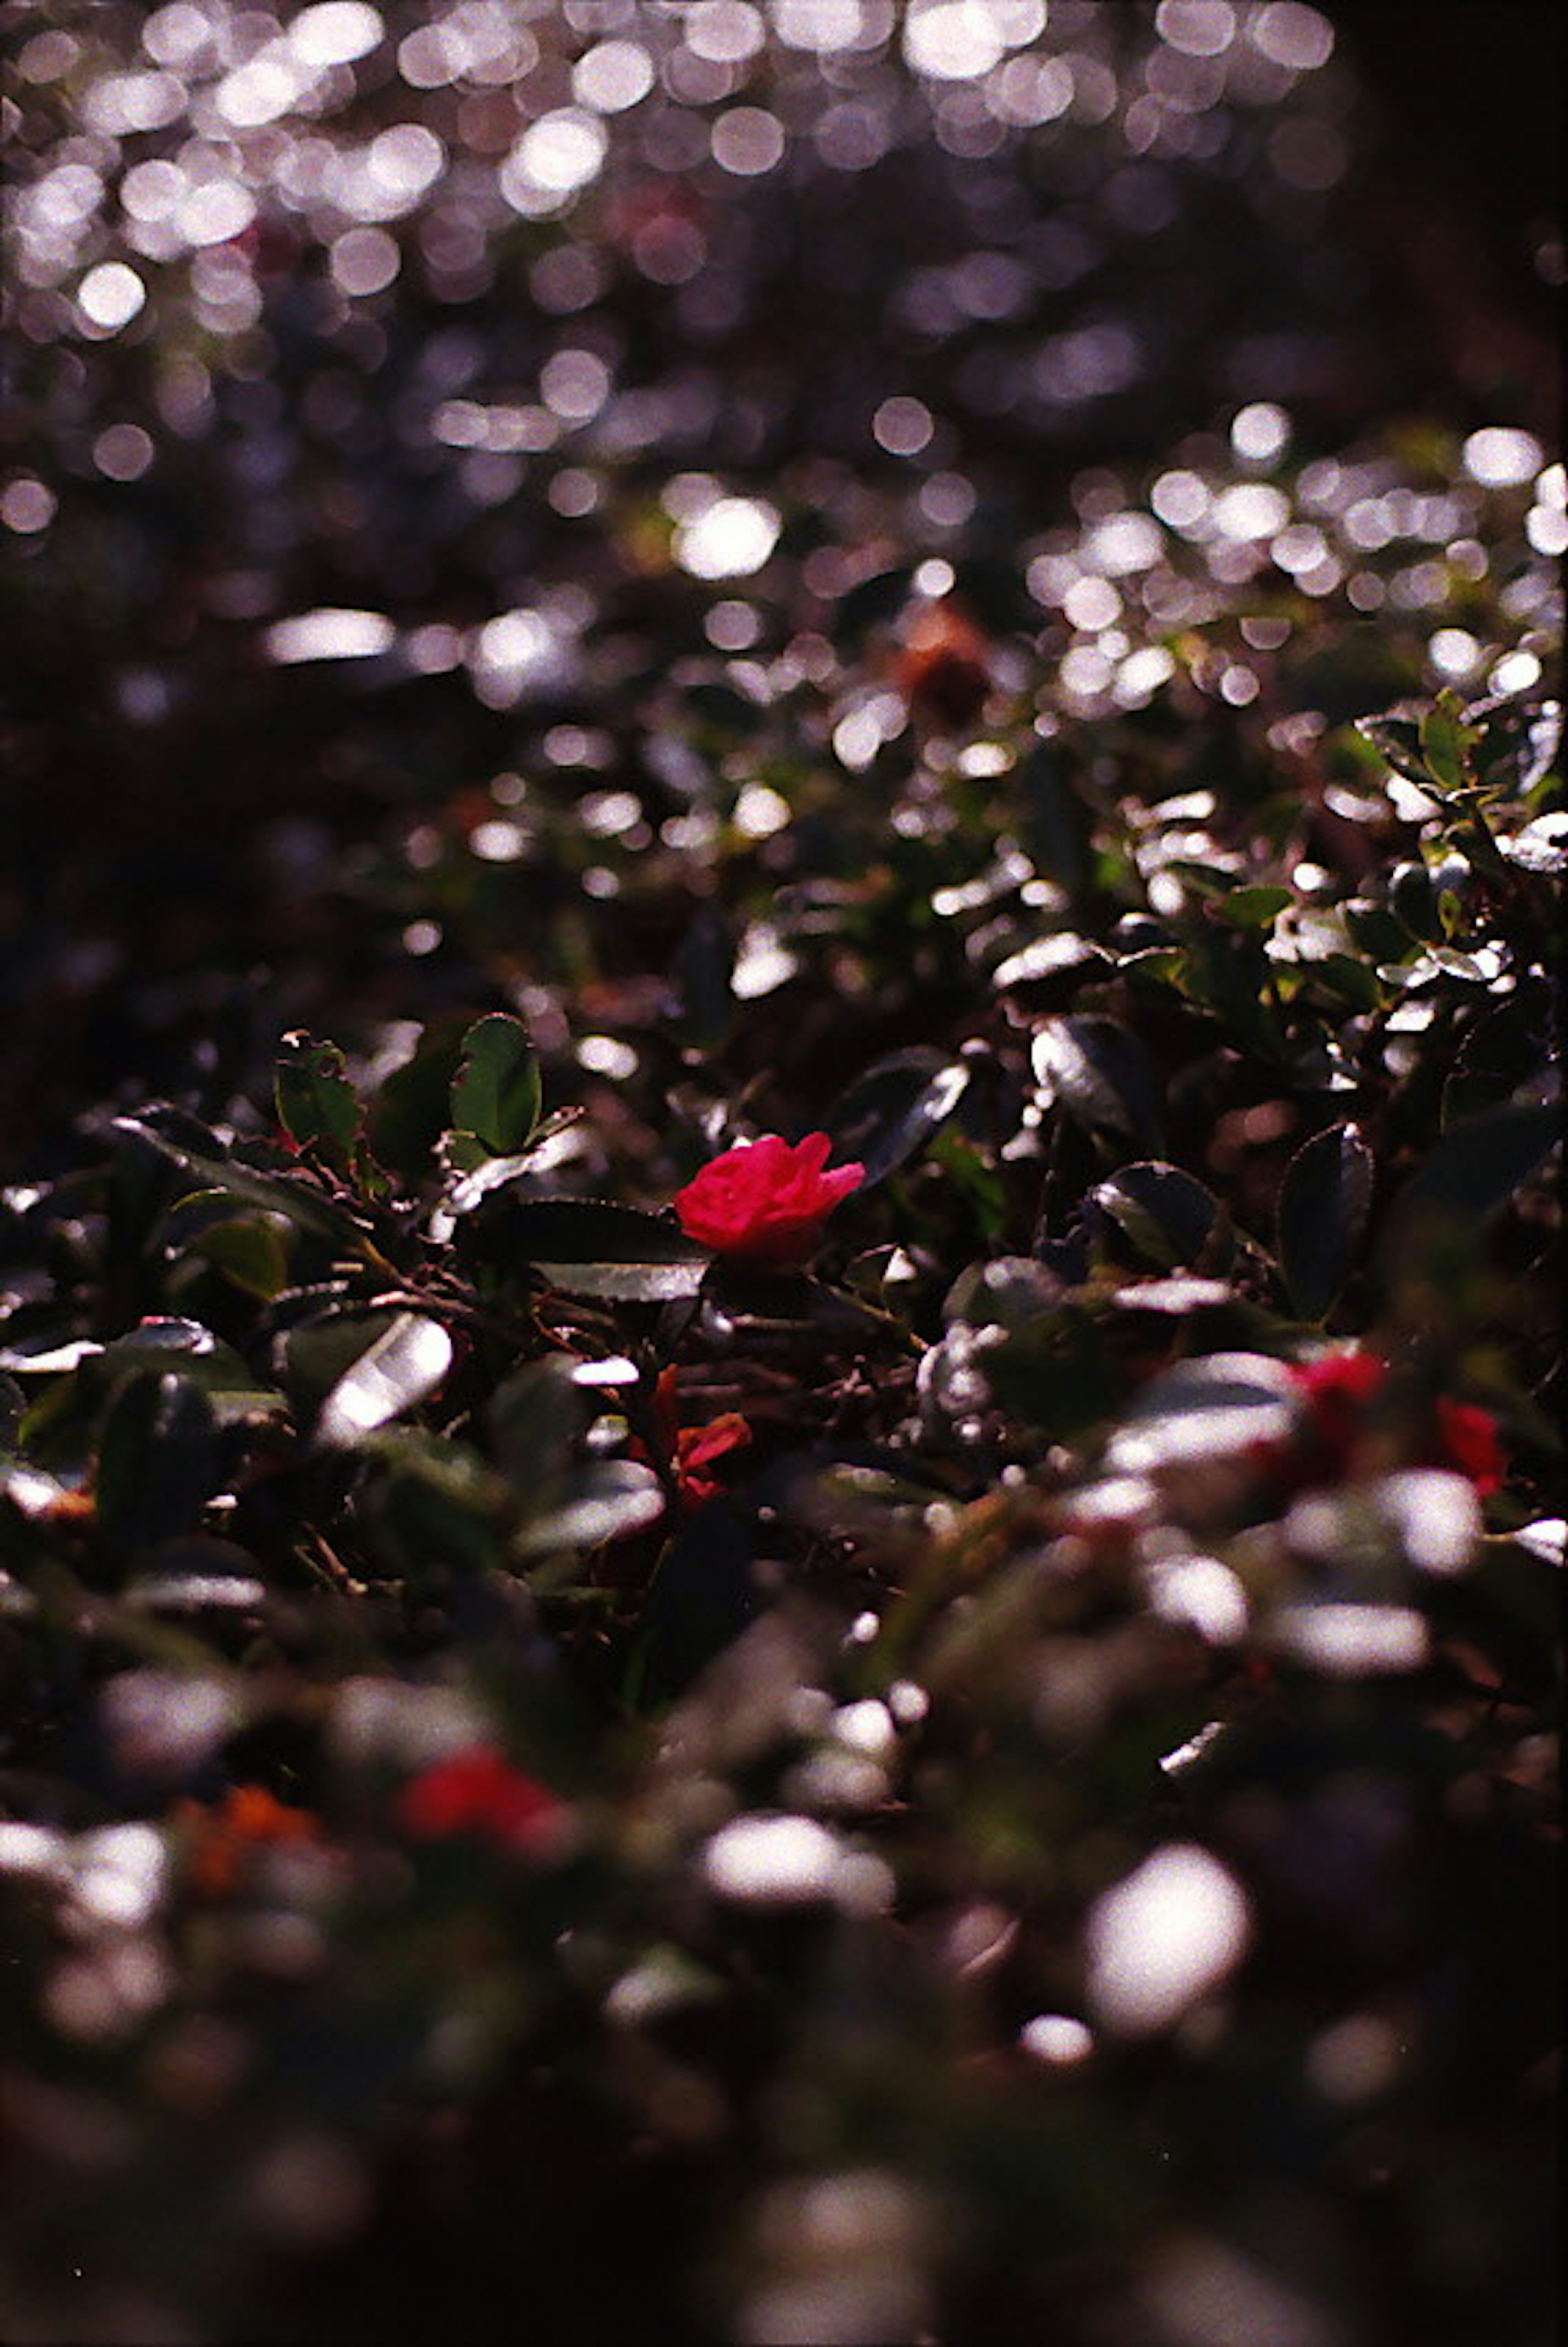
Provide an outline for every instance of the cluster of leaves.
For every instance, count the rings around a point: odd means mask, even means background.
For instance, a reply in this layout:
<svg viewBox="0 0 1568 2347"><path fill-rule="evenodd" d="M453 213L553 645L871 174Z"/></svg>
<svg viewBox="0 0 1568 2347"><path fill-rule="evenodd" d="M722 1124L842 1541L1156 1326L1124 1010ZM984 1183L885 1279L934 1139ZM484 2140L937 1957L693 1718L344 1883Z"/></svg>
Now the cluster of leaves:
<svg viewBox="0 0 1568 2347"><path fill-rule="evenodd" d="M11 2101L25 2240L6 2288L47 2327L89 2225L88 2332L224 2325L260 2291L276 2324L452 2321L487 2336L520 2258L569 2334L890 2337L938 2318L974 2338L1135 2320L1174 2338L1220 2282L1252 2292L1263 2333L1304 2301L1330 2326L1390 2317L1454 2341L1501 2297L1532 2321L1550 1966L1549 1775L1561 1356L1544 1279L1555 1245L1551 1068L1561 795L1551 706L1443 698L1322 742L1311 796L1181 790L1173 712L1111 727L926 738L878 863L779 891L774 915L797 1000L835 990L845 1036L876 1036L940 1005L952 1043L896 1041L822 1099L764 995L738 1000L719 932L687 953L684 1064L656 1144L608 1146L580 1103L555 1112L525 1024L510 1012L433 1021L391 1070L353 1074L334 1044L289 1037L266 1102L216 1127L173 1102L87 1121L68 1171L6 1194L5 1459L0 1526L9 1822L0 1831L14 1979ZM809 1269L747 1266L687 1237L666 1202L713 1149L795 1098L865 1171ZM1349 1446L1315 1463L1305 1359L1352 1337L1391 1364ZM1498 1429L1509 1471L1486 1516L1442 1427L1457 1404ZM725 1419L710 1476L682 1478L682 1434ZM438 2225L399 2229L407 2193L447 2195Z"/></svg>
<svg viewBox="0 0 1568 2347"><path fill-rule="evenodd" d="M1355 229L1361 104L1314 8L370 6L16 9L19 369L0 514L17 557L5 596L14 878L0 889L0 1096L20 1138L0 1196L1 2332L80 2340L658 2340L1467 2346L1546 2337L1557 1931L1553 1790L1563 1544L1557 1081L1567 809L1546 672L1564 497L1531 362L1448 257L1388 303ZM716 1153L770 1133L859 1172L802 1264L699 1244L678 1204ZM542 119L589 175L575 191L526 179Z"/></svg>

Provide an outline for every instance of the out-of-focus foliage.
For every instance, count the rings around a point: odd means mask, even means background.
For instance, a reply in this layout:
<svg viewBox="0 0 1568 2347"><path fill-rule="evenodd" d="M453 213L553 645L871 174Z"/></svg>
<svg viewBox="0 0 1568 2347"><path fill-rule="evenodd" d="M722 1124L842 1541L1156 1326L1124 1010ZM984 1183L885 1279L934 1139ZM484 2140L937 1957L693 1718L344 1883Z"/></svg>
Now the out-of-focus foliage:
<svg viewBox="0 0 1568 2347"><path fill-rule="evenodd" d="M1474 340L1458 388L1370 286L1356 211L1362 101L1323 15L1291 0L1166 0L1156 10L982 0L257 8L12 7L12 353L1 494L9 747L0 1080L17 1130L0 1211L0 1923L5 1960L0 2330L39 2340L569 2340L1453 2347L1549 2335L1563 1374L1557 1166L1563 796L1551 665L1564 477L1518 339ZM713 1255L669 1203L723 1149L812 1132L864 1171L799 1265Z"/></svg>

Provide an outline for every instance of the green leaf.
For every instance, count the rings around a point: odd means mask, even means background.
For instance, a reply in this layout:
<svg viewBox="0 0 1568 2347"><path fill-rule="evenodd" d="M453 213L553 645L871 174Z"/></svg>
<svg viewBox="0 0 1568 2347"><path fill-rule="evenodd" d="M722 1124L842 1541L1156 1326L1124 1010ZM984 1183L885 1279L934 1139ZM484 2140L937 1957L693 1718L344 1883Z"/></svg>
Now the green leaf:
<svg viewBox="0 0 1568 2347"><path fill-rule="evenodd" d="M850 1295L817 1281L803 1272L774 1269L721 1257L711 1268L704 1290L704 1327L710 1340L720 1349L788 1346L809 1331L830 1345L863 1348L887 1342L900 1325L885 1312L865 1306Z"/></svg>
<svg viewBox="0 0 1568 2347"><path fill-rule="evenodd" d="M1384 964L1397 965L1410 953L1412 941L1407 928L1386 906L1366 898L1347 899L1339 907L1350 940L1372 967ZM1430 906L1430 889L1426 899Z"/></svg>
<svg viewBox="0 0 1568 2347"><path fill-rule="evenodd" d="M1187 1267L1213 1253L1222 1265L1235 1250L1225 1209L1202 1184L1172 1164L1150 1161L1125 1165L1090 1194L1095 1204L1120 1228L1143 1257L1166 1268Z"/></svg>
<svg viewBox="0 0 1568 2347"><path fill-rule="evenodd" d="M1479 1115L1507 1105L1533 1079L1544 1073L1542 1039L1533 1019L1515 997L1483 1018L1467 1032L1442 1085L1441 1121L1444 1132L1456 1130Z"/></svg>
<svg viewBox="0 0 1568 2347"><path fill-rule="evenodd" d="M469 1029L463 1039L462 1061L451 1088L452 1123L457 1133L474 1136L490 1156L510 1155L523 1151L537 1124L541 1105L541 1081L537 1061L524 1023L508 1014L497 1012L481 1019Z"/></svg>
<svg viewBox="0 0 1568 2347"><path fill-rule="evenodd" d="M458 1247L468 1262L504 1272L515 1266L530 1267L548 1283L568 1293L615 1300L665 1302L694 1296L712 1259L710 1252L687 1237L673 1220L606 1201L568 1198L529 1198L504 1187L490 1190L458 1224Z"/></svg>
<svg viewBox="0 0 1568 2347"><path fill-rule="evenodd" d="M1265 929L1271 928L1278 916L1296 900L1290 888L1278 886L1246 886L1233 889L1217 907L1220 917L1243 929Z"/></svg>
<svg viewBox="0 0 1568 2347"><path fill-rule="evenodd" d="M1100 1330L1084 1312L1070 1307L1043 1314L983 1353L983 1378L996 1402L1054 1440L1070 1441L1104 1419L1120 1397L1120 1380Z"/></svg>
<svg viewBox="0 0 1568 2347"><path fill-rule="evenodd" d="M136 1551L189 1530L220 1485L222 1472L216 1418L206 1396L191 1379L174 1371L149 1368L124 1379L113 1394L100 1430L95 1486L97 1516L107 1534L127 1550Z"/></svg>
<svg viewBox="0 0 1568 2347"><path fill-rule="evenodd" d="M1457 695L1446 688L1420 721L1420 745L1428 774L1444 793L1451 794L1472 787L1474 779L1469 765L1469 753L1477 737L1476 729L1467 724Z"/></svg>
<svg viewBox="0 0 1568 2347"><path fill-rule="evenodd" d="M1135 1397L1106 1449L1105 1462L1113 1472L1139 1473L1223 1457L1239 1457L1290 1432L1298 1402L1288 1365L1268 1356L1238 1350L1186 1358L1164 1370Z"/></svg>
<svg viewBox="0 0 1568 2347"><path fill-rule="evenodd" d="M341 1173L348 1174L352 1166L355 1144L363 1122L363 1107L348 1076L342 1052L337 1045L296 1031L284 1037L274 1071L274 1093L280 1121L296 1148L311 1153Z"/></svg>
<svg viewBox="0 0 1568 2347"><path fill-rule="evenodd" d="M462 1176L477 1173L484 1167L499 1163L514 1169L525 1161L516 1156L497 1160L484 1143L472 1133L449 1129L442 1134L439 1148L440 1163L448 1176Z"/></svg>
<svg viewBox="0 0 1568 2347"><path fill-rule="evenodd" d="M501 1563L500 1545L514 1504L506 1485L471 1446L418 1428L387 1425L362 1437L354 1447L382 1470L366 1490L362 1509L377 1560L418 1587L435 1571L482 1572Z"/></svg>
<svg viewBox="0 0 1568 2347"><path fill-rule="evenodd" d="M1344 953L1328 951L1301 966L1303 980L1316 985L1319 989L1363 1010L1376 1010L1383 1001L1386 982L1378 967ZM1397 975L1400 965L1392 965Z"/></svg>
<svg viewBox="0 0 1568 2347"><path fill-rule="evenodd" d="M1556 1104L1527 1104L1494 1109L1451 1130L1406 1184L1396 1202L1396 1219L1401 1224L1417 1214L1437 1214L1469 1222L1481 1221L1501 1209L1563 1138L1563 1114Z"/></svg>
<svg viewBox="0 0 1568 2347"><path fill-rule="evenodd" d="M890 1055L868 1069L839 1098L824 1121L833 1143L830 1163L859 1161L865 1166L861 1189L870 1189L914 1156L953 1113L970 1083L969 1066L933 1048L920 1046Z"/></svg>
<svg viewBox="0 0 1568 2347"><path fill-rule="evenodd" d="M1158 1149L1162 1140L1162 1118L1152 1071L1143 1045L1130 1030L1110 1019L1094 1016L1070 1016L1050 1020L1036 1031L1032 1049L1033 1066L1044 1093L1090 1129Z"/></svg>
<svg viewBox="0 0 1568 2347"><path fill-rule="evenodd" d="M1369 743L1393 771L1408 781L1429 789L1431 779L1422 750L1420 728L1416 720L1398 715L1383 715L1356 720L1355 731Z"/></svg>
<svg viewBox="0 0 1568 2347"><path fill-rule="evenodd" d="M495 1388L484 1414L497 1461L512 1485L521 1492L538 1496L559 1476L586 1429L591 1411L589 1394L575 1381L572 1364L557 1354L525 1363L513 1371Z"/></svg>
<svg viewBox="0 0 1568 2347"><path fill-rule="evenodd" d="M656 1524L666 1511L665 1493L653 1470L629 1460L592 1460L581 1469L568 1491L523 1527L514 1538L511 1550L520 1563L566 1552L592 1548Z"/></svg>
<svg viewBox="0 0 1568 2347"><path fill-rule="evenodd" d="M1236 874L1227 868L1189 857L1173 857L1165 867L1171 876L1178 879L1188 892L1201 900L1218 907L1237 892Z"/></svg>
<svg viewBox="0 0 1568 2347"><path fill-rule="evenodd" d="M991 983L997 990L1021 993L1029 1007L1044 1010L1052 1007L1053 1000L1070 1000L1091 969L1106 974L1113 961L1104 947L1073 931L1056 932L1038 938L1007 956L993 972Z"/></svg>
<svg viewBox="0 0 1568 2347"><path fill-rule="evenodd" d="M289 1284L290 1267L281 1216L255 1215L227 1218L209 1226L194 1243L189 1252L214 1265L239 1290L260 1299L269 1301Z"/></svg>
<svg viewBox="0 0 1568 2347"><path fill-rule="evenodd" d="M195 1188L219 1191L248 1205L283 1215L289 1222L339 1248L357 1246L359 1235L350 1216L332 1204L305 1174L272 1175L184 1143L144 1115L116 1118L115 1130L148 1147L189 1177Z"/></svg>
<svg viewBox="0 0 1568 2347"><path fill-rule="evenodd" d="M148 1320L112 1342L85 1366L83 1376L93 1393L110 1390L132 1376L167 1369L202 1391L219 1426L249 1424L281 1415L286 1407L283 1396L274 1388L262 1384L239 1351L197 1321L169 1317Z"/></svg>
<svg viewBox="0 0 1568 2347"><path fill-rule="evenodd" d="M75 1370L83 1361L99 1355L106 1349L100 1341L76 1335L75 1321L52 1300L18 1305L0 1320L0 1370L23 1375L56 1376Z"/></svg>
<svg viewBox="0 0 1568 2347"><path fill-rule="evenodd" d="M466 1013L455 1013L431 1023L423 1030L410 1057L387 1074L369 1112L368 1137L378 1161L412 1180L427 1166L450 1120L451 1092L462 1059L463 1041L473 1022Z"/></svg>
<svg viewBox="0 0 1568 2347"><path fill-rule="evenodd" d="M1337 1300L1359 1257L1370 1209L1374 1166L1371 1153L1356 1125L1347 1122L1316 1134L1292 1158L1282 1183L1277 1212L1277 1237L1279 1260L1293 1306L1305 1318L1321 1321Z"/></svg>
<svg viewBox="0 0 1568 2347"><path fill-rule="evenodd" d="M149 1569L132 1577L122 1593L127 1604L148 1611L187 1615L232 1612L252 1614L266 1604L268 1593L254 1556L232 1542L199 1532L159 1542Z"/></svg>
<svg viewBox="0 0 1568 2347"><path fill-rule="evenodd" d="M1064 773L1060 753L1053 743L1042 743L1024 763L1017 778L1022 799L1018 835L1037 873L1063 888L1073 900L1088 895L1095 876L1094 828L1089 808Z"/></svg>
<svg viewBox="0 0 1568 2347"><path fill-rule="evenodd" d="M1506 863L1529 873L1555 877L1568 871L1568 813L1554 809L1523 826L1520 831L1498 842L1500 853Z"/></svg>
<svg viewBox="0 0 1568 2347"><path fill-rule="evenodd" d="M1474 735L1469 764L1478 784L1485 789L1522 799L1551 771L1560 751L1563 728L1563 705L1553 699L1498 698L1472 704L1463 713Z"/></svg>
<svg viewBox="0 0 1568 2347"><path fill-rule="evenodd" d="M317 1439L327 1447L351 1447L440 1388L454 1357L452 1338L443 1324L413 1312L402 1312L381 1331L332 1385L321 1403L316 1428Z"/></svg>
<svg viewBox="0 0 1568 2347"><path fill-rule="evenodd" d="M1121 957L1116 965L1120 976L1140 989L1157 996L1182 980L1188 969L1189 954L1184 947L1173 943L1142 948Z"/></svg>

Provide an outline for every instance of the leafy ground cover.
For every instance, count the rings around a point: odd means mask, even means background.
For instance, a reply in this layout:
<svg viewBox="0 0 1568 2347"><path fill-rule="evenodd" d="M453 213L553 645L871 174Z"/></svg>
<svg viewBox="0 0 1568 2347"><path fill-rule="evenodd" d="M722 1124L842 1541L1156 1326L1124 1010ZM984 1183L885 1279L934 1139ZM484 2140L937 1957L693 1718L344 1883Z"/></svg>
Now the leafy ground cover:
<svg viewBox="0 0 1568 2347"><path fill-rule="evenodd" d="M43 10L19 56L16 350L5 486L15 872L6 911L5 1092L16 1136L0 1209L0 1901L6 1961L0 2328L34 2341L563 2340L1454 2347L1550 2335L1558 1932L1560 893L1568 838L1551 667L1565 499L1527 318L1461 270L1436 359L1420 289L1379 302L1366 97L1309 7L1013 7L373 8Z"/></svg>

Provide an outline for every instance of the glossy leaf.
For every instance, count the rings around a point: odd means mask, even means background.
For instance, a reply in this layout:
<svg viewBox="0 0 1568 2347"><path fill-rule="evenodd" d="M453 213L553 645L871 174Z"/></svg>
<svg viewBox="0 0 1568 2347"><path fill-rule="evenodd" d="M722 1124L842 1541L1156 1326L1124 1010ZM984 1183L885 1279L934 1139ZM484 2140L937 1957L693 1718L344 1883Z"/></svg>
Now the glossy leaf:
<svg viewBox="0 0 1568 2347"><path fill-rule="evenodd" d="M55 1376L76 1368L82 1361L100 1355L106 1349L100 1340L70 1335L67 1320L51 1307L23 1306L5 1315L0 1326L0 1371L24 1375Z"/></svg>
<svg viewBox="0 0 1568 2347"><path fill-rule="evenodd" d="M1543 815L1498 843L1500 855L1511 865L1530 873L1556 877L1568 871L1568 811L1558 809Z"/></svg>
<svg viewBox="0 0 1568 2347"><path fill-rule="evenodd" d="M523 1151L538 1121L541 1105L541 1081L537 1061L524 1025L506 1013L494 1013L477 1021L464 1035L462 1061L451 1087L452 1124L459 1134L474 1136L489 1156L504 1156Z"/></svg>
<svg viewBox="0 0 1568 2347"><path fill-rule="evenodd" d="M149 1318L101 1349L84 1372L92 1390L113 1389L127 1378L167 1368L202 1392L218 1422L224 1426L257 1423L282 1414L285 1406L282 1395L257 1376L240 1352L198 1321L172 1317Z"/></svg>
<svg viewBox="0 0 1568 2347"><path fill-rule="evenodd" d="M1306 969L1314 987L1361 1010L1373 1010L1383 1001L1387 976L1368 961L1347 954L1331 951L1314 958Z"/></svg>
<svg viewBox="0 0 1568 2347"><path fill-rule="evenodd" d="M343 1053L338 1046L298 1031L284 1037L274 1070L274 1095L280 1121L293 1144L342 1173L349 1171L363 1121L363 1108L347 1073Z"/></svg>
<svg viewBox="0 0 1568 2347"><path fill-rule="evenodd" d="M738 1260L719 1258L704 1285L702 1328L721 1350L760 1348L806 1338L822 1343L866 1346L885 1343L898 1329L886 1313L866 1307L851 1295L830 1286L801 1272L776 1270Z"/></svg>
<svg viewBox="0 0 1568 2347"><path fill-rule="evenodd" d="M1400 776L1423 788L1430 788L1431 781L1422 747L1420 725L1414 719L1403 716L1384 715L1356 720L1356 729Z"/></svg>
<svg viewBox="0 0 1568 2347"><path fill-rule="evenodd" d="M574 1379L572 1366L562 1355L550 1355L514 1368L494 1390L485 1417L498 1463L518 1491L536 1493L546 1488L585 1430L591 1410L587 1394Z"/></svg>
<svg viewBox="0 0 1568 2347"><path fill-rule="evenodd" d="M239 1543L207 1533L196 1532L162 1541L145 1571L135 1576L123 1592L127 1603L148 1610L181 1614L235 1613L252 1613L265 1604L268 1592L255 1556Z"/></svg>
<svg viewBox="0 0 1568 2347"><path fill-rule="evenodd" d="M1503 697L1471 704L1463 714L1475 734L1469 763L1478 783L1486 788L1522 797L1534 788L1553 768L1562 746L1563 704L1554 699Z"/></svg>
<svg viewBox="0 0 1568 2347"><path fill-rule="evenodd" d="M1333 1306L1359 1260L1371 1204L1374 1165L1371 1153L1356 1124L1345 1122L1317 1134L1296 1153L1287 1169L1277 1208L1277 1235L1279 1261L1294 1307L1308 1319L1321 1320Z"/></svg>
<svg viewBox="0 0 1568 2347"><path fill-rule="evenodd" d="M859 1161L864 1168L860 1189L869 1189L911 1159L953 1113L970 1083L969 1066L932 1048L917 1047L891 1055L870 1067L836 1102L824 1121L832 1140L831 1163Z"/></svg>
<svg viewBox="0 0 1568 2347"><path fill-rule="evenodd" d="M165 1215L158 1237L176 1267L182 1261L211 1264L240 1292L268 1301L288 1286L294 1226L281 1214L251 1210L236 1214L233 1195L221 1190L190 1193Z"/></svg>
<svg viewBox="0 0 1568 2347"><path fill-rule="evenodd" d="M1036 1030L1031 1056L1044 1095L1093 1131L1155 1147L1160 1146L1163 1122L1151 1068L1143 1045L1131 1030L1109 1019L1095 1016L1070 1016L1053 1020Z"/></svg>
<svg viewBox="0 0 1568 2347"><path fill-rule="evenodd" d="M1103 1333L1087 1313L1070 1307L1044 1313L1011 1333L983 1355L983 1380L995 1402L1054 1441L1072 1440L1099 1423L1115 1404L1119 1386Z"/></svg>
<svg viewBox="0 0 1568 2347"><path fill-rule="evenodd" d="M285 1234L289 1226L281 1216L258 1214L223 1218L209 1225L191 1244L190 1253L211 1264L234 1286L248 1295L265 1300L278 1294L289 1283L290 1268Z"/></svg>
<svg viewBox="0 0 1568 2347"><path fill-rule="evenodd" d="M113 1394L101 1428L94 1487L98 1519L107 1535L131 1552L189 1530L219 1486L222 1472L217 1423L210 1403L196 1383L175 1371L149 1368L125 1378Z"/></svg>
<svg viewBox="0 0 1568 2347"><path fill-rule="evenodd" d="M362 1504L380 1553L412 1587L453 1570L475 1575L499 1564L514 1495L471 1445L417 1427L386 1424L359 1440L355 1450L377 1467Z"/></svg>
<svg viewBox="0 0 1568 2347"><path fill-rule="evenodd" d="M1017 993L1033 1008L1046 1009L1056 1001L1070 1000L1074 990L1092 974L1103 972L1112 959L1102 946L1070 930L1042 937L1007 956L993 973L992 985L999 991Z"/></svg>
<svg viewBox="0 0 1568 2347"><path fill-rule="evenodd" d="M1263 930L1270 928L1279 914L1296 901L1292 890L1281 886L1260 886L1239 887L1231 890L1217 907L1219 917L1240 928Z"/></svg>
<svg viewBox="0 0 1568 2347"><path fill-rule="evenodd" d="M1042 743L1026 760L1018 777L1022 800L1019 825L1021 841L1037 872L1076 901L1089 893L1095 876L1092 820L1085 802L1065 773L1060 751L1051 743Z"/></svg>
<svg viewBox="0 0 1568 2347"><path fill-rule="evenodd" d="M1172 1164L1150 1161L1125 1165L1090 1193L1094 1203L1125 1235L1142 1257L1166 1269L1189 1266L1200 1259L1227 1261L1233 1248L1227 1216L1217 1199L1200 1182Z"/></svg>
<svg viewBox="0 0 1568 2347"><path fill-rule="evenodd" d="M1441 1122L1445 1133L1456 1130L1473 1118L1504 1107L1535 1080L1544 1076L1543 1040L1532 1021L1521 1016L1517 1000L1510 1000L1469 1029L1442 1085Z"/></svg>
<svg viewBox="0 0 1568 2347"><path fill-rule="evenodd" d="M425 1169L451 1120L451 1094L472 1022L458 1013L431 1022L422 1032L412 1054L387 1075L368 1113L368 1139L379 1161L411 1179Z"/></svg>
<svg viewBox="0 0 1568 2347"><path fill-rule="evenodd" d="M317 1440L330 1447L347 1447L418 1404L440 1387L452 1363L453 1349L451 1336L439 1322L411 1311L398 1314L331 1386L321 1404L316 1425Z"/></svg>
<svg viewBox="0 0 1568 2347"><path fill-rule="evenodd" d="M1400 1222L1420 1213L1438 1213L1454 1219L1480 1222L1501 1209L1563 1139L1563 1118L1559 1106L1526 1104L1494 1109L1451 1130L1406 1184L1394 1206Z"/></svg>
<svg viewBox="0 0 1568 2347"><path fill-rule="evenodd" d="M300 1228L339 1246L356 1244L358 1235L351 1219L304 1176L275 1175L187 1144L145 1115L116 1118L116 1130L150 1148L190 1179L195 1187L220 1191L243 1204L280 1214Z"/></svg>
<svg viewBox="0 0 1568 2347"><path fill-rule="evenodd" d="M513 1539L512 1553L521 1563L565 1552L593 1548L647 1528L658 1522L667 1508L663 1486L652 1470L634 1460L616 1459L593 1461L585 1466L568 1491L533 1518Z"/></svg>
<svg viewBox="0 0 1568 2347"><path fill-rule="evenodd" d="M709 1251L687 1237L674 1221L607 1201L531 1197L500 1187L484 1195L459 1225L458 1242L468 1260L506 1272L529 1269L567 1293L618 1300L664 1302L695 1296L712 1259Z"/></svg>
<svg viewBox="0 0 1568 2347"><path fill-rule="evenodd" d="M1180 1362L1160 1375L1135 1398L1107 1450L1106 1463L1114 1471L1138 1474L1218 1459L1254 1456L1260 1447L1288 1437L1299 1405L1288 1365L1265 1355L1242 1352L1213 1354Z"/></svg>
<svg viewBox="0 0 1568 2347"><path fill-rule="evenodd" d="M1419 731L1422 755L1429 775L1447 795L1461 792L1473 785L1474 777L1468 764L1475 731L1466 723L1458 699L1450 690L1442 692L1420 721Z"/></svg>

